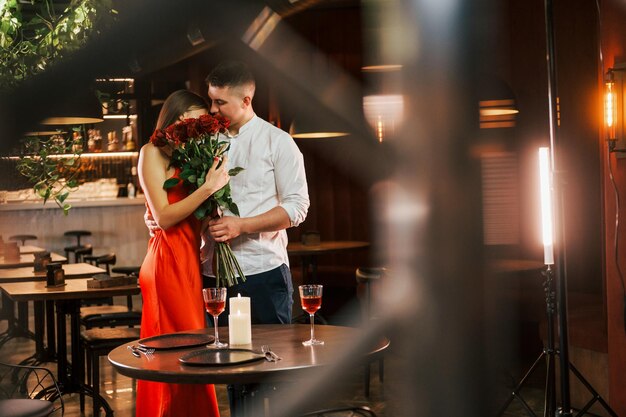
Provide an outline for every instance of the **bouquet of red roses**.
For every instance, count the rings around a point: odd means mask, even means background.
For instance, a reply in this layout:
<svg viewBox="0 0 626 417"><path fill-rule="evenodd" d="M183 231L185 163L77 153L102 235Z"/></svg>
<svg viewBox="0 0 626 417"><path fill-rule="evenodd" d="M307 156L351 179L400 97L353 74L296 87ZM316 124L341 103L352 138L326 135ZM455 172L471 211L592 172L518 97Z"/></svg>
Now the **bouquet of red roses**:
<svg viewBox="0 0 626 417"><path fill-rule="evenodd" d="M177 122L163 129L156 129L149 141L156 146L163 148L170 158L170 166L177 167L180 171L178 178L174 177L167 179L164 183L163 188L168 189L182 183L192 191L198 188L204 183L206 175L214 162L215 158L220 158L229 150L229 142L219 140L219 133L227 133L230 122L221 116L203 115L196 119L192 118ZM214 271L219 288L222 278L229 287L237 283L237 275L245 282L245 277L228 243L224 242L215 242ZM223 188L213 194L198 207L194 213L195 217L202 220L209 216L214 217L221 217L223 209L227 209L238 216L239 212L237 205L232 201L230 184L226 184ZM244 169L240 167L236 167L229 170L229 176L235 176Z"/></svg>

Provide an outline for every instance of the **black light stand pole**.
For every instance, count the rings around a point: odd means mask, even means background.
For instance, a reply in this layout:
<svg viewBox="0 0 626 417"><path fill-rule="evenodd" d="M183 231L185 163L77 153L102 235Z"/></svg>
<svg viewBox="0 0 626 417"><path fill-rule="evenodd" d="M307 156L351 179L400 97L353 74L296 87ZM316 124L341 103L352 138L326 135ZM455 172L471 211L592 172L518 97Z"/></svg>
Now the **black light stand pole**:
<svg viewBox="0 0 626 417"><path fill-rule="evenodd" d="M567 293L565 259L566 260L563 194L563 184L560 170L561 166L558 153L557 127L558 119L557 101L556 62L553 11L553 0L545 0L546 47L547 73L549 109L550 144L551 164L553 172L553 191L554 223L556 242L555 253L558 331L559 330L561 400L561 406L558 411L558 416L572 416L570 397L569 370L569 360L567 314Z"/></svg>
<svg viewBox="0 0 626 417"><path fill-rule="evenodd" d="M570 383L569 374L570 370L589 391L594 396L576 416L584 415L597 400L611 416L617 417L617 415L584 377L569 361L569 345L567 315L567 279L565 263L566 258L565 241L566 243L563 195L563 182L560 161L558 157L559 142L557 138L558 111L554 31L553 16L553 0L545 0L545 13L547 52L549 112L551 162L553 178L553 194L554 226L556 239L555 250L557 311L559 339L559 350L555 352L559 356L561 391L561 407L556 411L556 415L567 417L573 416L570 397ZM546 391L546 404L548 406L549 388L547 384ZM548 319L550 320L550 308L548 304ZM549 341L553 339L548 334ZM551 325L549 322L549 334Z"/></svg>

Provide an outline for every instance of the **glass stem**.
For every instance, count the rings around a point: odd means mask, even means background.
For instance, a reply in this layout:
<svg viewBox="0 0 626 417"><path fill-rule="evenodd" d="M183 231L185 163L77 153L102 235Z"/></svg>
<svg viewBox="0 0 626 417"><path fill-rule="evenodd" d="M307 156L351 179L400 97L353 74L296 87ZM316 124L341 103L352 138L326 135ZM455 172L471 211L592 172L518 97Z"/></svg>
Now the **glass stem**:
<svg viewBox="0 0 626 417"><path fill-rule="evenodd" d="M214 324L215 340L215 344L217 345L219 344L218 333L218 316L213 315L214 320Z"/></svg>
<svg viewBox="0 0 626 417"><path fill-rule="evenodd" d="M312 342L314 339L314 313L310 313L310 325L311 323L310 330L310 338Z"/></svg>

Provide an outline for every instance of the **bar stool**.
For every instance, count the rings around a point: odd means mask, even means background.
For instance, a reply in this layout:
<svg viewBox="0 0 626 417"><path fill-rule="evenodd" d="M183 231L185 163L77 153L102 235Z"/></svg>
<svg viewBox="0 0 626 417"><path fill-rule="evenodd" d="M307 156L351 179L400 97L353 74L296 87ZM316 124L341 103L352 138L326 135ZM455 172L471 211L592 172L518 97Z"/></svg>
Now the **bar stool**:
<svg viewBox="0 0 626 417"><path fill-rule="evenodd" d="M80 348L81 362L87 366L86 379L86 385L92 389L93 395L93 416L99 415L99 408L102 406L105 410L107 416L112 415L113 411L107 403L100 404L100 368L99 370L100 357L107 355L110 351L119 346L140 338L140 328L106 328L104 329L90 329L81 332ZM84 413L85 403L84 391L80 392L80 410Z"/></svg>
<svg viewBox="0 0 626 417"><path fill-rule="evenodd" d="M84 262L84 260L85 256L89 256L93 254L93 248L91 244L90 244L82 246L78 246L73 250L75 258L75 263L79 263Z"/></svg>
<svg viewBox="0 0 626 417"><path fill-rule="evenodd" d="M64 236L72 237L76 238L76 244L63 248L66 254L66 258L70 259L70 253L75 253L76 250L83 248L91 245L81 245L81 237L87 236L91 236L93 234L89 231L83 230L71 230L64 232ZM75 256L75 263L79 262Z"/></svg>
<svg viewBox="0 0 626 417"><path fill-rule="evenodd" d="M17 235L13 235L9 237L10 242L11 241L19 241L21 242L21 246L25 246L25 241L30 240L36 240L38 239L36 235L26 234L19 234Z"/></svg>
<svg viewBox="0 0 626 417"><path fill-rule="evenodd" d="M355 273L357 285L363 285L365 294L361 298L361 303L363 322L365 323L376 318L372 316L370 307L371 301L371 286L374 285L381 280L384 276L386 269L382 268L361 267L356 269L356 273ZM365 382L365 396L369 398L370 378L370 362L365 367L364 384ZM384 377L384 358L379 358L379 380L382 384Z"/></svg>

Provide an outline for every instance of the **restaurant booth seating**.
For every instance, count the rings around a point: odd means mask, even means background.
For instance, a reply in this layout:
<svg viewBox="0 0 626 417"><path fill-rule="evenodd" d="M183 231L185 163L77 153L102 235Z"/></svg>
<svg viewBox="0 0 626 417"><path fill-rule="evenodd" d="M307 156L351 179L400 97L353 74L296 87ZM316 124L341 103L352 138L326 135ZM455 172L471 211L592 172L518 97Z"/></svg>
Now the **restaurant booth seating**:
<svg viewBox="0 0 626 417"><path fill-rule="evenodd" d="M46 368L33 366L20 365L0 362L0 417L31 417L62 416L64 411L64 403L59 386L52 372Z"/></svg>

